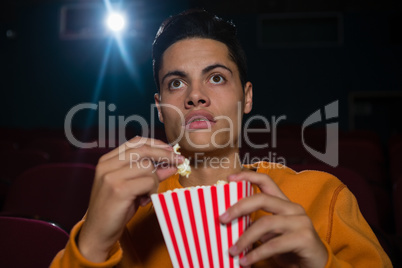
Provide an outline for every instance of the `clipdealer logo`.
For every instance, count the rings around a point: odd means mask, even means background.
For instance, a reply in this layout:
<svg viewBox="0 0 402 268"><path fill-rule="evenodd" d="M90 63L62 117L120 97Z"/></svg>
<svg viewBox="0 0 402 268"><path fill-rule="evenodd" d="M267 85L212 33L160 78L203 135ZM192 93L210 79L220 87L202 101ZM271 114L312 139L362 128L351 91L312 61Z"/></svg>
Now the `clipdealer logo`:
<svg viewBox="0 0 402 268"><path fill-rule="evenodd" d="M92 148L104 148L108 146L114 148L117 137L119 144L126 144L119 147L119 153L127 149L141 146L145 141L145 137L154 137L154 131L155 119L154 112L156 109L155 103L151 105L151 120L149 125L147 120L139 115L124 116L108 115L108 112L112 112L116 111L116 105L112 104L106 105L105 101L101 101L97 104L93 103L81 103L71 108L67 113L64 124L65 134L70 143L79 148L87 149ZM323 108L317 110L308 116L302 125L301 132L301 142L306 151L319 160L333 167L338 166L339 160L338 139L339 127L338 122L333 121L339 117L339 103L337 99ZM243 134L245 144L254 150L278 147L277 142L277 130L279 122L286 120L286 115L282 115L278 117L274 116L268 118L262 115L255 115L246 120L243 129L241 129L242 114L241 113L241 104L239 101L238 106L237 124L238 129L234 129L233 119L226 116L218 116L220 120L228 121L228 128L221 129L212 134L210 143L217 148L221 148L229 146L235 146L234 139L234 133L238 133L239 136ZM74 116L81 111L86 109L92 110L98 112L98 141L84 142L77 140L72 131L72 123ZM326 137L325 152L321 152L309 146L305 141L305 137L304 133L306 128L321 121L326 121ZM125 135L125 129L130 122L137 122L141 127L142 138L139 142L131 143ZM250 133L260 133L262 136L265 133L271 133L271 137L270 145L268 140L261 144L255 144L249 138ZM189 143L198 148L204 148L209 144L193 144L187 132L183 129L180 135L172 144L176 144L184 137ZM227 131L230 135L229 141L225 144L218 144L215 139L217 133ZM182 111L173 105L163 104L166 109L172 109L178 114L181 121L184 122L184 115ZM285 159L280 156L271 160L271 153L269 153L267 158L260 159L255 161L264 161L273 162L280 161L286 166ZM265 128L250 128L251 121L260 121L264 124ZM212 132L211 127L202 131L205 132ZM242 147L242 141L239 139L238 147ZM106 146L106 137L107 135L108 141Z"/></svg>
<svg viewBox="0 0 402 268"><path fill-rule="evenodd" d="M322 153L307 145L305 141L304 131L306 127L319 122L323 121L321 114L321 109L319 109L314 112L303 122L302 127L302 143L305 149L312 155L319 160L333 167L337 167L339 163L339 126L338 122L331 122L326 124L326 137L325 152ZM332 120L339 117L339 104L338 100L337 100L329 104L324 107L323 112L326 120Z"/></svg>

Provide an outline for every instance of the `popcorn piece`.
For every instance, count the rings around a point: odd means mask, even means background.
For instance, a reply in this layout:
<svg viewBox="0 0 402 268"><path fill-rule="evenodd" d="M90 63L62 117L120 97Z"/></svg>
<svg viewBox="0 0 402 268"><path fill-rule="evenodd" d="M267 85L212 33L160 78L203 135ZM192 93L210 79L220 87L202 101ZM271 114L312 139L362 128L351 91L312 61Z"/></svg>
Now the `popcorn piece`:
<svg viewBox="0 0 402 268"><path fill-rule="evenodd" d="M166 191L166 193L172 192L180 192L182 191L195 189L202 188L208 188L212 186L206 185L196 185L198 186L193 186L182 188L174 188L176 189ZM215 185L215 186L228 184L230 182L223 180L218 180Z"/></svg>
<svg viewBox="0 0 402 268"><path fill-rule="evenodd" d="M176 146L175 144L173 148L175 153L181 155L181 153L179 151L180 147L181 148L179 144L176 144Z"/></svg>
<svg viewBox="0 0 402 268"><path fill-rule="evenodd" d="M216 183L216 185L223 185L229 183L226 181L222 180L218 180Z"/></svg>
<svg viewBox="0 0 402 268"><path fill-rule="evenodd" d="M191 168L189 159L186 158L183 163L177 166L178 169L177 173L181 175L181 176L185 176L187 179L191 172ZM179 151L180 147L179 144L176 144L173 148L175 153L179 155L181 155L181 153Z"/></svg>
<svg viewBox="0 0 402 268"><path fill-rule="evenodd" d="M189 176L191 172L191 168L189 159L186 158L183 163L177 166L178 170L178 173L183 176L186 176L187 179L188 177Z"/></svg>

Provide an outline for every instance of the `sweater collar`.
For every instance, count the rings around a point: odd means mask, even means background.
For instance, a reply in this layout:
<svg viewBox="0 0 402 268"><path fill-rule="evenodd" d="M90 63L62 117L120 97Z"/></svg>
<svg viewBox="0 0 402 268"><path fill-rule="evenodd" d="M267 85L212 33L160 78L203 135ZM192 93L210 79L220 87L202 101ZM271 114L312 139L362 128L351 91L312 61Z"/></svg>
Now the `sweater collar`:
<svg viewBox="0 0 402 268"><path fill-rule="evenodd" d="M159 184L158 193L166 192L167 191L173 189L180 188L184 188L179 182L179 174L174 174ZM262 161L251 164L247 164L243 166L246 168L255 171L259 173L263 173L268 174L269 170L273 167L272 166L273 163L263 162L265 161Z"/></svg>

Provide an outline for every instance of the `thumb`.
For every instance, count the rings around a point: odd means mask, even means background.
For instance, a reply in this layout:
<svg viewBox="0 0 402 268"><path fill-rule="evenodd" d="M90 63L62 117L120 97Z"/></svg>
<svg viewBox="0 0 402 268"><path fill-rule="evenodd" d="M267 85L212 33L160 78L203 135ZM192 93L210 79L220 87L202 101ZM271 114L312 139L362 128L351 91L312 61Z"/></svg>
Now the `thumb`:
<svg viewBox="0 0 402 268"><path fill-rule="evenodd" d="M173 175L177 172L177 167L169 166L165 167L161 166L162 167L156 167L156 173L160 181L162 181L168 178Z"/></svg>

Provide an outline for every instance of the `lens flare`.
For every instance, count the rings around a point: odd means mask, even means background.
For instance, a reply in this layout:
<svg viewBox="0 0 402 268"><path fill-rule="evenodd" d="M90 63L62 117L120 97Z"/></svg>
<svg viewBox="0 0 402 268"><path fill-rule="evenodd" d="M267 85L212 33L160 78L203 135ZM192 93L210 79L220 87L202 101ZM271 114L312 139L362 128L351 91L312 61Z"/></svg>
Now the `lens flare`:
<svg viewBox="0 0 402 268"><path fill-rule="evenodd" d="M125 27L126 26L126 22L124 17L122 14L116 13L111 13L107 18L107 19L106 23L110 30L115 31L113 32L118 32L122 31Z"/></svg>

